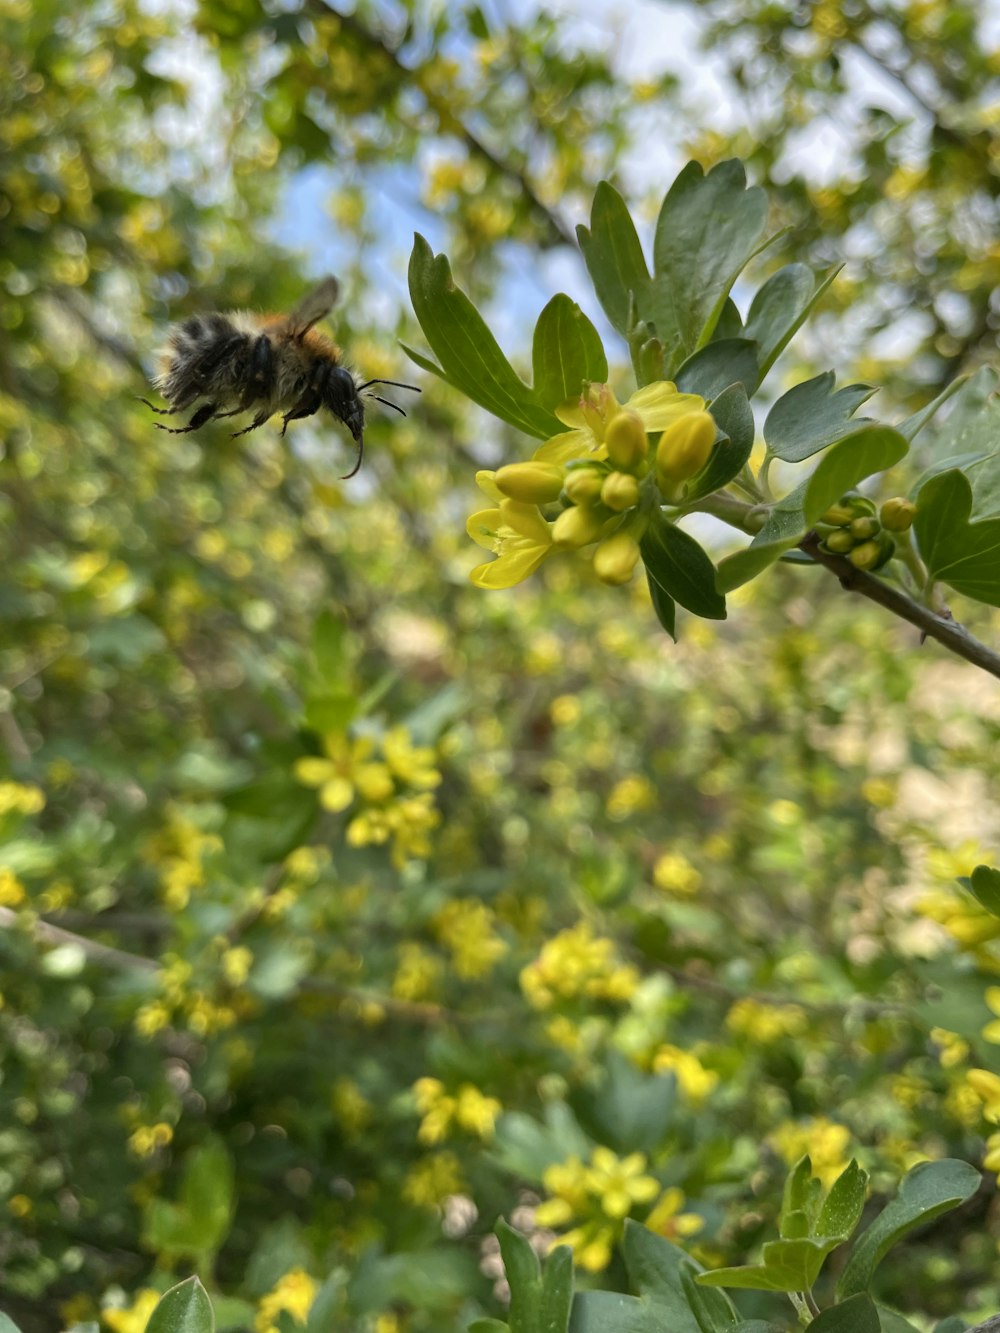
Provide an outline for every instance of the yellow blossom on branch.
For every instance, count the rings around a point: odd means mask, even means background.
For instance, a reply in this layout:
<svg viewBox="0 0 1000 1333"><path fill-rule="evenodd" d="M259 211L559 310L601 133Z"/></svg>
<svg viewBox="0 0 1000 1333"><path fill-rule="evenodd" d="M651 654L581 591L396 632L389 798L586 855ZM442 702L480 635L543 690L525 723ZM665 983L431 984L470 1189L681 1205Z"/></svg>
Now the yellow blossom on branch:
<svg viewBox="0 0 1000 1333"><path fill-rule="evenodd" d="M144 1288L137 1292L131 1305L126 1307L105 1307L101 1313L102 1322L114 1333L143 1333L160 1298L160 1293L153 1289Z"/></svg>
<svg viewBox="0 0 1000 1333"><path fill-rule="evenodd" d="M318 1283L301 1267L296 1267L284 1274L270 1291L260 1299L254 1325L255 1333L279 1333L278 1318L282 1313L287 1313L298 1323L305 1324L318 1289Z"/></svg>
<svg viewBox="0 0 1000 1333"><path fill-rule="evenodd" d="M607 456L606 435L609 426L622 411L629 412L638 417L647 434L661 431L691 412L705 410L705 400L698 395L678 392L674 383L659 381L640 388L623 405L619 404L610 385L591 384L580 397L563 404L554 410L557 418L572 429L547 440L535 453L534 458L541 462L562 463L586 457L601 459Z"/></svg>
<svg viewBox="0 0 1000 1333"><path fill-rule="evenodd" d="M307 756L296 760L294 767L295 776L303 785L319 789L319 800L325 809L337 814L350 806L359 792L368 801L381 801L389 797L394 789L392 776L387 764L370 760L375 747L373 739L367 736L350 739L344 732L326 734L323 742L326 758Z"/></svg>

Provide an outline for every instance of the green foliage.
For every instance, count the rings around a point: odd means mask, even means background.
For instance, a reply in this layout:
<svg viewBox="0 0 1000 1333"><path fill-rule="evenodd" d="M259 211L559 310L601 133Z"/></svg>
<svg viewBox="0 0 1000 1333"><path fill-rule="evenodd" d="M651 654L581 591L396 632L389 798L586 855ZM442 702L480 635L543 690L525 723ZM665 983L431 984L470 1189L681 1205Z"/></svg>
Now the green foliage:
<svg viewBox="0 0 1000 1333"><path fill-rule="evenodd" d="M204 1288L197 1278L192 1277L168 1290L159 1301L146 1327L148 1333L214 1333L215 1321L210 1300Z"/></svg>

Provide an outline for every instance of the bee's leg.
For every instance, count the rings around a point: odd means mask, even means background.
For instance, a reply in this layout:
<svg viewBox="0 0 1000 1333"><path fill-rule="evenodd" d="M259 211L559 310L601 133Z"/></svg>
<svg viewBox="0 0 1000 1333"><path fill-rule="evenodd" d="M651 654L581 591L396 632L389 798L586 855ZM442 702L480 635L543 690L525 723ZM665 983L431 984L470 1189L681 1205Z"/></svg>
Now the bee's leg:
<svg viewBox="0 0 1000 1333"><path fill-rule="evenodd" d="M286 434L287 426L291 420L303 418L313 415L318 411L321 405L321 400L319 394L313 393L302 397L288 413L283 416L282 436Z"/></svg>
<svg viewBox="0 0 1000 1333"><path fill-rule="evenodd" d="M171 428L158 423L153 423L156 428L171 433L181 434L194 431L211 419L216 414L217 404L211 402L202 405L194 414L186 426L181 428Z"/></svg>
<svg viewBox="0 0 1000 1333"><path fill-rule="evenodd" d="M142 403L151 409L155 413L162 415L173 415L176 409L170 408L160 408L155 406L148 400L138 395L136 400Z"/></svg>
<svg viewBox="0 0 1000 1333"><path fill-rule="evenodd" d="M266 423L272 413L269 408L260 412L248 426L239 431L233 433L232 438L236 438L262 426Z"/></svg>

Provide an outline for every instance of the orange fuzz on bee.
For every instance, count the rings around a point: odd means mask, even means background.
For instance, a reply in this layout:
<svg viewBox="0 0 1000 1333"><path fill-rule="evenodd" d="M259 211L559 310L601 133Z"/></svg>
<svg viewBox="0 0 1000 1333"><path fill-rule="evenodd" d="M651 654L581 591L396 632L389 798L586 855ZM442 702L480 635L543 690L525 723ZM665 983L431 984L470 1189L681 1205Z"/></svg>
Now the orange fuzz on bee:
<svg viewBox="0 0 1000 1333"><path fill-rule="evenodd" d="M208 313L193 316L171 327L153 384L169 405L164 409L140 399L160 415L174 415L200 403L185 427L170 427L155 423L159 429L178 434L192 432L211 420L254 410L254 418L234 438L264 425L273 414L282 413L282 436L290 421L311 416L324 407L348 427L358 448L356 464L345 478L355 476L363 460L364 405L361 392L381 384L421 392L416 386L376 378L361 384L341 362L340 348L313 327L333 309L339 295L339 282L328 276L307 294L289 315L260 316L248 312ZM404 415L403 409L374 393L366 395Z"/></svg>

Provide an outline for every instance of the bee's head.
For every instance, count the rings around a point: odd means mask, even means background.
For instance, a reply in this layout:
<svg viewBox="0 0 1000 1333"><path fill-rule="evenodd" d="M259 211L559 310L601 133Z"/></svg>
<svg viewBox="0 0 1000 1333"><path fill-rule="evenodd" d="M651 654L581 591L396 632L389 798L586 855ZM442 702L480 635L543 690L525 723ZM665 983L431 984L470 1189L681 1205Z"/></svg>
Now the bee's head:
<svg viewBox="0 0 1000 1333"><path fill-rule="evenodd" d="M358 456L356 464L347 477L354 476L360 467L363 457L364 408L354 378L348 370L341 366L334 366L330 371L327 377L322 403L339 419L345 424L350 431L358 447Z"/></svg>

